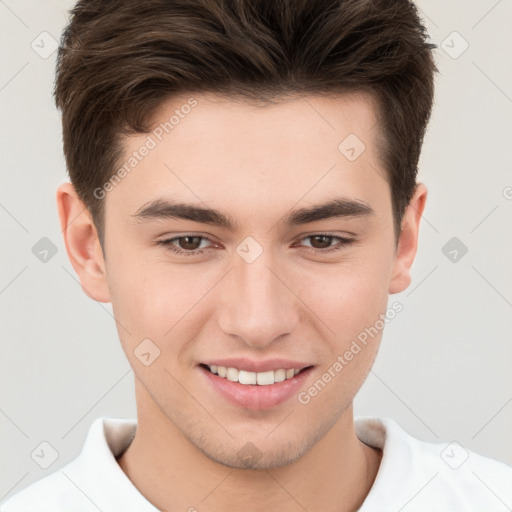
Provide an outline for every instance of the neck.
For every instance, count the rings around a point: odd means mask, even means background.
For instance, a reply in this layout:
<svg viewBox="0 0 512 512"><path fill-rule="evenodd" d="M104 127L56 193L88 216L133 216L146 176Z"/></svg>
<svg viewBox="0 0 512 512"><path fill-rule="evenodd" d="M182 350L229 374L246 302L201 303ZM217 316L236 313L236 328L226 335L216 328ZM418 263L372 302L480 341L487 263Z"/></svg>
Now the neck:
<svg viewBox="0 0 512 512"><path fill-rule="evenodd" d="M258 512L276 509L285 512L295 511L301 508L312 512L318 510L325 512L345 512L358 510L371 488L380 464L381 451L363 444L355 435L352 406L348 407L331 429L300 459L289 465L277 468L252 470L231 468L213 461L191 443L146 395L143 400L138 401L138 425L134 441L118 460L119 465L139 491L155 506L162 511L207 509L213 512L232 512L243 510Z"/></svg>

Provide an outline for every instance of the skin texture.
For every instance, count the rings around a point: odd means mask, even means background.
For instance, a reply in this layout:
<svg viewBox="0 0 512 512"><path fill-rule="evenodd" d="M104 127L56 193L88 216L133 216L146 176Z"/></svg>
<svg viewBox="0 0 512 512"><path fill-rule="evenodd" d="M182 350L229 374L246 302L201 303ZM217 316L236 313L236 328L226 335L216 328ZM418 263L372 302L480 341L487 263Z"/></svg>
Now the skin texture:
<svg viewBox="0 0 512 512"><path fill-rule="evenodd" d="M139 426L134 441L118 462L143 495L161 510L256 511L354 511L362 504L377 474L381 453L359 441L354 432L352 401L370 370L378 351L380 332L305 406L294 397L269 410L251 410L231 404L207 383L197 365L208 359L237 356L260 360L281 357L315 365L301 390L307 390L350 346L354 338L386 312L388 295L405 290L410 284L409 271L416 253L420 222L427 195L426 187L420 183L404 215L398 248L395 243L390 189L375 145L378 132L374 105L368 96L356 94L325 98L316 96L284 100L275 105L257 106L210 95L194 95L198 105L123 179L105 195L105 256L90 216L69 182L58 187L57 200L68 255L86 294L97 301L112 303L122 346L134 372ZM151 200L163 197L221 210L238 222L237 231L183 219L139 220L132 215ZM373 215L326 219L290 228L280 222L289 211L322 203L339 196L368 204L374 211ZM173 247L204 252L198 256L177 255L157 241L188 235L210 237L193 245L175 241ZM367 148L355 161L349 161L337 148L349 134L356 134ZM147 367L134 355L135 348L147 337L160 349L160 355ZM264 251L249 265L235 250L248 235L254 238ZM328 254L314 253L314 248L324 251L337 245L335 238L323 243L308 237L319 233L352 238L356 241ZM163 103L154 118L156 126L187 101L188 96ZM260 456L244 464L236 454L249 441ZM147 134L127 137L125 144L127 157L147 140Z"/></svg>

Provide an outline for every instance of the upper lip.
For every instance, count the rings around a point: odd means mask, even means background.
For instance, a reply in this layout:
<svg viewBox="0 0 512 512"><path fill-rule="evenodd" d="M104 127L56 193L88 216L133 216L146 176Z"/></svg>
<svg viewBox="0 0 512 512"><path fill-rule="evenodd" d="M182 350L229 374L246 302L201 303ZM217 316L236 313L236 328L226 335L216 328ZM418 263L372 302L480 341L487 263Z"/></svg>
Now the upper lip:
<svg viewBox="0 0 512 512"><path fill-rule="evenodd" d="M205 361L202 364L209 366L213 365L227 367L225 368L232 367L242 370L258 373L258 372L273 371L280 369L302 369L312 365L308 363L304 362L278 358L258 361L245 358L230 358L228 359L217 359Z"/></svg>

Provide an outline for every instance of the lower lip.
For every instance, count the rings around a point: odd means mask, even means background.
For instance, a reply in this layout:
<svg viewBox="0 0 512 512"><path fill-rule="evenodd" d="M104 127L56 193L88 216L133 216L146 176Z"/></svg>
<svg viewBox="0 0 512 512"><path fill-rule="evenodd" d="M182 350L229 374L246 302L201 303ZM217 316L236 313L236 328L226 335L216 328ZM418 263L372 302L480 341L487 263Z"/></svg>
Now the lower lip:
<svg viewBox="0 0 512 512"><path fill-rule="evenodd" d="M306 368L292 378L281 382L270 385L246 385L230 381L213 373L199 365L199 369L217 391L229 401L240 407L256 410L263 410L275 407L283 403L298 393L300 388L313 369L313 367Z"/></svg>

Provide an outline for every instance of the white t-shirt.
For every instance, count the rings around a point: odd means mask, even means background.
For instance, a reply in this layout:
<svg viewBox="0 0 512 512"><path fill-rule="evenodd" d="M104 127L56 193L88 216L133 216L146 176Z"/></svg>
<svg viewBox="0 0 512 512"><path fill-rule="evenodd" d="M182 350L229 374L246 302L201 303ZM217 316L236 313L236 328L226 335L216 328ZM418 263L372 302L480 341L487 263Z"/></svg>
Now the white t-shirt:
<svg viewBox="0 0 512 512"><path fill-rule="evenodd" d="M502 463L466 450L457 443L443 444L425 443L409 435L393 420L386 418L356 417L355 422L356 434L360 440L369 445L383 449L383 455L378 473L373 485L359 512L499 512L512 510L512 468ZM31 484L0 505L0 512L122 512L158 512L157 508L147 501L125 474L115 459L128 447L134 437L137 423L134 419L101 418L92 423L81 453L73 460L59 470Z"/></svg>

